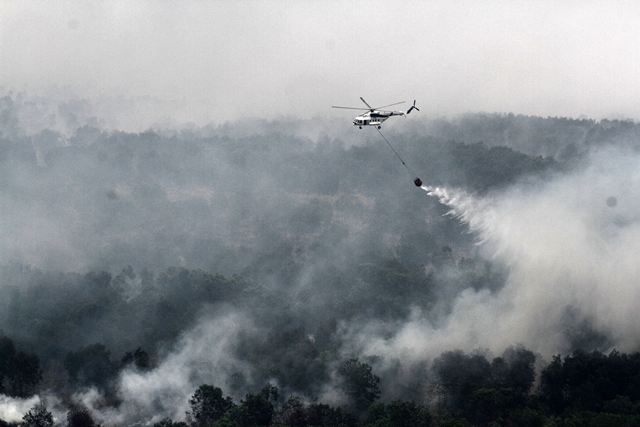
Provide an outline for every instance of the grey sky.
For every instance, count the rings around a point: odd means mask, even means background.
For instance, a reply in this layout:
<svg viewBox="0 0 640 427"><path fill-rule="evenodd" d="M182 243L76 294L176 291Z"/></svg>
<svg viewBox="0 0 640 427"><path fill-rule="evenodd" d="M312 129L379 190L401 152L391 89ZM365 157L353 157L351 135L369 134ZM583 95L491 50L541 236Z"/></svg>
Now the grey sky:
<svg viewBox="0 0 640 427"><path fill-rule="evenodd" d="M506 112L545 115L640 118L640 2L550 1L459 1L406 2L366 1L179 2L159 1L59 2L5 1L0 4L0 87L37 94L63 93L95 99L150 97L166 104L160 114L201 122L233 119L244 115L273 117L280 115L351 115L343 111L330 111L330 104L357 105L361 95L375 105L416 98L426 114L453 114L471 111Z"/></svg>

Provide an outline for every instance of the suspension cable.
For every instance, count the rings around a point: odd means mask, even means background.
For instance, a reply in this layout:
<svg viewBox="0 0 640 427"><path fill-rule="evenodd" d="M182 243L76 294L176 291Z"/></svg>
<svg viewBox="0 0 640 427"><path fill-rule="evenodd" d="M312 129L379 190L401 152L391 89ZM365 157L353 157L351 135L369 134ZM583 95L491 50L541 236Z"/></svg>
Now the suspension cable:
<svg viewBox="0 0 640 427"><path fill-rule="evenodd" d="M377 132L378 132L398 159L399 159L402 164L406 169L409 174L413 179L414 174L415 175L411 169L402 158L397 151L390 142L378 128L376 127Z"/></svg>

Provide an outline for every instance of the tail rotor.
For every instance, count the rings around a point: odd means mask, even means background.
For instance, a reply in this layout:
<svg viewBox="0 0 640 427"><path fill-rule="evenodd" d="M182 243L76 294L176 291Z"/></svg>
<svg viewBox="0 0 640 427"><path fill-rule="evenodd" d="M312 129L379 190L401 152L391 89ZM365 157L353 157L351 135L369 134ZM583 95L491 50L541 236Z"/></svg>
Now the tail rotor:
<svg viewBox="0 0 640 427"><path fill-rule="evenodd" d="M410 107L406 113L406 114L410 114L412 110L413 112L414 108L416 111L420 111L418 107L416 107L416 100L414 99L413 105Z"/></svg>

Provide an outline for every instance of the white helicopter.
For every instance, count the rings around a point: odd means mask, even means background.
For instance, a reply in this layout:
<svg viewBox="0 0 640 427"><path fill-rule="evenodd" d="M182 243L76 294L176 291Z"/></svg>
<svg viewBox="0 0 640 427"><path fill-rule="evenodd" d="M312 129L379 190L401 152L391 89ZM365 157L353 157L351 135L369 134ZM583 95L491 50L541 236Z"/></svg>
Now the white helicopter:
<svg viewBox="0 0 640 427"><path fill-rule="evenodd" d="M404 101L378 107L372 107L360 96L360 100L369 108L335 106L332 106L332 108L359 110L365 110L367 112L357 116L353 121L353 125L362 129L362 126L375 126L380 130L382 123L392 116L405 116L414 110L421 111L415 106L416 100L414 100L413 104L406 112L400 111L381 110L384 108L404 103Z"/></svg>

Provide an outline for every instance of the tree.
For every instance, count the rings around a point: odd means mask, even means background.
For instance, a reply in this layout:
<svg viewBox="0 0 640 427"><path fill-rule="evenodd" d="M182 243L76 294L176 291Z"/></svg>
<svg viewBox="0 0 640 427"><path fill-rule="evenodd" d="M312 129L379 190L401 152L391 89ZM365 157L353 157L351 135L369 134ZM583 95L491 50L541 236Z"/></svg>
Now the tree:
<svg viewBox="0 0 640 427"><path fill-rule="evenodd" d="M467 410L469 405L472 401L471 397L475 391L486 387L490 385L491 373L491 366L484 356L480 355L468 355L460 351L451 351L444 353L436 359L433 364L433 369L436 375L437 382L443 395L443 404L455 414L459 414Z"/></svg>
<svg viewBox="0 0 640 427"><path fill-rule="evenodd" d="M95 427L97 426L87 408L79 406L77 406L70 409L67 414L67 427Z"/></svg>
<svg viewBox="0 0 640 427"><path fill-rule="evenodd" d="M165 418L160 421L154 424L153 427L188 427L188 425L184 422L174 422L169 418Z"/></svg>
<svg viewBox="0 0 640 427"><path fill-rule="evenodd" d="M434 361L433 369L438 379L438 384L442 392L442 401L444 406L455 415L461 415L476 424L486 424L507 416L513 409L525 406L528 400L528 394L534 379L534 367L535 355L530 351L520 347L507 348L502 357L494 358L491 363L481 354L466 354L460 351L446 352Z"/></svg>
<svg viewBox="0 0 640 427"><path fill-rule="evenodd" d="M636 402L640 400L640 354L624 355L614 350L608 356L598 352L589 352L577 351L563 359L559 356L554 357L551 363L544 368L541 374L540 398L552 412L558 414L570 409L598 412L603 411L605 403L618 399L618 403L623 403L622 398L627 397L629 402Z"/></svg>
<svg viewBox="0 0 640 427"><path fill-rule="evenodd" d="M274 410L273 405L268 396L263 393L255 395L251 394L247 394L241 403L240 408L242 411L241 425L246 427L261 426L266 426L270 425Z"/></svg>
<svg viewBox="0 0 640 427"><path fill-rule="evenodd" d="M83 348L76 352L72 352L68 353L64 360L64 365L68 372L71 379L78 384L83 386L94 385L104 388L117 372L117 368L110 358L110 353L104 345L100 344L94 344Z"/></svg>
<svg viewBox="0 0 640 427"><path fill-rule="evenodd" d="M8 377L11 374L13 366L13 361L16 352L15 347L13 341L9 338L5 336L0 336L0 393L6 393L3 386L4 382L4 379Z"/></svg>
<svg viewBox="0 0 640 427"><path fill-rule="evenodd" d="M23 420L23 427L53 427L53 418L51 413L47 410L46 405L42 402L37 404L24 415Z"/></svg>
<svg viewBox="0 0 640 427"><path fill-rule="evenodd" d="M42 377L42 372L40 368L39 358L34 354L26 353L21 351L17 353L12 340L7 337L0 337L0 392L15 397L28 397L34 394L36 385L39 383Z"/></svg>
<svg viewBox="0 0 640 427"><path fill-rule="evenodd" d="M429 413L425 408L410 401L394 401L387 405L381 403L377 403L370 406L366 418L366 427L429 427L431 424L431 417Z"/></svg>
<svg viewBox="0 0 640 427"><path fill-rule="evenodd" d="M341 408L332 408L331 406L324 404L311 404L307 409L307 421L309 426L318 427L355 427L357 423L355 417Z"/></svg>
<svg viewBox="0 0 640 427"><path fill-rule="evenodd" d="M126 352L121 361L121 366L126 366L133 363L136 368L142 370L147 370L151 369L151 361L148 353L139 347L133 352Z"/></svg>
<svg viewBox="0 0 640 427"><path fill-rule="evenodd" d="M195 392L189 402L191 409L187 414L187 418L191 420L192 425L200 427L210 426L224 415L230 409L235 405L230 397L224 397L221 389L210 385L202 384Z"/></svg>
<svg viewBox="0 0 640 427"><path fill-rule="evenodd" d="M361 412L365 410L380 396L379 377L373 374L371 366L363 362L360 362L356 357L345 361L338 369L338 374L341 380L340 386L349 398L351 404L356 410Z"/></svg>
<svg viewBox="0 0 640 427"><path fill-rule="evenodd" d="M427 409L410 401L394 401L387 405L387 413L391 425L395 427L429 427L431 424L431 417Z"/></svg>
<svg viewBox="0 0 640 427"><path fill-rule="evenodd" d="M523 399L528 395L535 378L535 370L534 366L535 360L535 356L533 352L521 347L511 347L504 351L502 359L506 361L507 367L504 379L504 383L499 385L510 389L519 399Z"/></svg>
<svg viewBox="0 0 640 427"><path fill-rule="evenodd" d="M216 427L249 427L270 426L273 418L274 408L273 404L277 399L279 394L277 388L268 384L257 394L247 394L239 405L231 407L221 419L216 423Z"/></svg>
<svg viewBox="0 0 640 427"><path fill-rule="evenodd" d="M300 398L296 396L291 396L284 404L278 414L278 424L282 424L289 427L305 427L307 424L307 419L304 404Z"/></svg>
<svg viewBox="0 0 640 427"><path fill-rule="evenodd" d="M31 396L35 393L35 388L42 378L42 372L39 366L39 358L34 354L28 354L24 352L18 352L13 359L12 373L8 376L12 396L25 398Z"/></svg>

